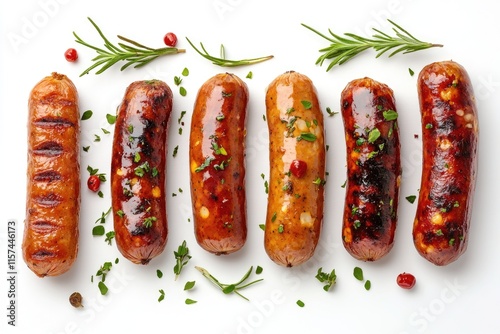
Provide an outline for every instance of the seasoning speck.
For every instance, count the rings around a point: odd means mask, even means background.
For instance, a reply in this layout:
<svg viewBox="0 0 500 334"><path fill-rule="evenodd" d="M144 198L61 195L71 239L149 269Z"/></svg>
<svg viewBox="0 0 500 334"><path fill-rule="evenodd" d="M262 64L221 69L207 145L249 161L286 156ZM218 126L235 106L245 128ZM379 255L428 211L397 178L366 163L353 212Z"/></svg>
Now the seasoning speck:
<svg viewBox="0 0 500 334"><path fill-rule="evenodd" d="M69 300L71 305L76 308L83 307L82 301L82 297L80 293L79 292L75 292L70 295Z"/></svg>

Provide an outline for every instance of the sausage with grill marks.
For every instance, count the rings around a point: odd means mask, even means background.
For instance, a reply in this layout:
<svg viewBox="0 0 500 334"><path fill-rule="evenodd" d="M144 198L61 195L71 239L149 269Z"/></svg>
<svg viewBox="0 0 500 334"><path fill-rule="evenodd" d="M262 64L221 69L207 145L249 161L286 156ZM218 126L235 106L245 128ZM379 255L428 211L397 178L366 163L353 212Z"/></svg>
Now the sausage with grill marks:
<svg viewBox="0 0 500 334"><path fill-rule="evenodd" d="M351 81L341 93L341 107L345 133L347 160L347 179L343 219L342 236L344 247L354 258L364 261L376 261L389 253L393 246L396 227L400 184L402 172L400 157L400 146L396 107L392 89L386 85L367 77Z"/></svg>
<svg viewBox="0 0 500 334"><path fill-rule="evenodd" d="M171 90L167 84L159 80L134 81L127 88L121 104L118 109L112 148L111 175L112 204L116 244L122 255L133 263L142 264L149 264L150 260L162 253L166 245L168 230L165 189L166 185L166 169L167 137L172 109L173 97Z"/></svg>
<svg viewBox="0 0 500 334"><path fill-rule="evenodd" d="M420 255L435 265L444 266L457 260L466 251L477 172L477 156L479 131L478 118L473 89L468 74L461 64L451 61L443 61L430 64L421 69L418 79L418 92L421 113L423 152L421 183L417 208L413 229L413 237L415 246Z"/></svg>
<svg viewBox="0 0 500 334"><path fill-rule="evenodd" d="M27 185L26 215L22 245L23 257L29 268L39 277L62 275L70 269L77 257L78 251L80 200L80 153L79 149L80 123L78 92L72 81L65 75L54 72L37 83L29 95Z"/></svg>

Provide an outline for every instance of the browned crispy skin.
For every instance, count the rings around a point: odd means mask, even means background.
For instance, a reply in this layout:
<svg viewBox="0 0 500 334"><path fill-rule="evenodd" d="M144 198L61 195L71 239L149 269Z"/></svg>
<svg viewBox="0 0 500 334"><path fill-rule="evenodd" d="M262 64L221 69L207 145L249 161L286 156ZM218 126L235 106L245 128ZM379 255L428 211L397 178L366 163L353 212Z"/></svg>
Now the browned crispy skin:
<svg viewBox="0 0 500 334"><path fill-rule="evenodd" d="M303 263L313 256L320 236L323 218L325 170L325 153L323 117L315 88L311 80L305 75L292 71L288 71L274 79L268 87L266 94L266 117L268 124L270 141L269 146L270 171L267 214L265 228L265 249L269 257L277 264L288 267L296 266ZM289 171L293 160L299 160L307 163L307 170L304 176L297 177ZM315 139L310 141L305 139L308 135Z"/></svg>
<svg viewBox="0 0 500 334"><path fill-rule="evenodd" d="M393 91L386 85L366 77L351 81L345 88L341 95L341 107L345 133L347 160L347 175L342 234L343 243L346 249L354 258L364 261L375 261L386 255L393 247L396 225L400 183L402 171L400 159L400 145L397 119L392 119L389 115L397 113Z"/></svg>
<svg viewBox="0 0 500 334"><path fill-rule="evenodd" d="M472 209L473 195L475 188L477 168L478 128L478 118L473 89L467 72L461 65L451 61L444 61L430 64L423 68L418 77L418 91L421 109L423 152L422 179L413 231L413 238L416 249L424 258L438 266L444 266L458 259L466 250Z"/></svg>
<svg viewBox="0 0 500 334"><path fill-rule="evenodd" d="M165 190L166 184L166 168L167 138L172 108L173 96L171 90L167 84L159 80L135 81L128 86L121 104L118 110L112 149L111 175L112 205L117 247L124 257L137 264L148 264L150 260L161 253L166 245L168 228L167 219Z"/></svg>
<svg viewBox="0 0 500 334"><path fill-rule="evenodd" d="M198 243L206 251L219 255L232 253L242 248L246 242L247 232L245 182L245 146L248 92L247 85L235 75L230 73L220 73L207 80L198 91L191 120L190 147L190 177L195 236Z"/></svg>
<svg viewBox="0 0 500 334"><path fill-rule="evenodd" d="M60 275L68 271L77 257L78 249L80 198L80 172L79 144L80 132L78 98L77 89L69 78L62 74L53 73L40 81L32 90L29 97L27 183L26 216L22 246L24 260L30 269L39 277Z"/></svg>

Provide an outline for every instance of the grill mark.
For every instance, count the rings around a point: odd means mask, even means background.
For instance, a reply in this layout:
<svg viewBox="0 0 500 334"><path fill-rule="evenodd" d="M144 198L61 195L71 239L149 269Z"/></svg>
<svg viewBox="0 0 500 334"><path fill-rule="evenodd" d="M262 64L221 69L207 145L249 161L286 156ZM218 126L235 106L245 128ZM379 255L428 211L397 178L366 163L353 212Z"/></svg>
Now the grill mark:
<svg viewBox="0 0 500 334"><path fill-rule="evenodd" d="M61 203L62 199L62 197L54 193L48 193L48 194L40 196L36 198L35 199L35 203L36 202L40 205L46 207L54 207Z"/></svg>
<svg viewBox="0 0 500 334"><path fill-rule="evenodd" d="M36 233L45 234L50 233L58 229L58 225L55 224L49 221L41 220L37 221L35 221L31 223L31 227L34 232Z"/></svg>
<svg viewBox="0 0 500 334"><path fill-rule="evenodd" d="M39 182L45 182L49 183L54 181L58 181L61 180L61 176L58 172L54 171L43 171L45 172L40 172L34 175L33 180Z"/></svg>
<svg viewBox="0 0 500 334"><path fill-rule="evenodd" d="M73 127L75 126L73 122L72 122L67 119L59 117L44 117L37 119L33 124L36 126L44 128L52 128L63 127L61 128Z"/></svg>
<svg viewBox="0 0 500 334"><path fill-rule="evenodd" d="M32 258L35 260L44 260L48 258L52 258L56 256L56 254L55 253L48 250L42 249L32 254Z"/></svg>
<svg viewBox="0 0 500 334"><path fill-rule="evenodd" d="M61 155L63 152L63 148L61 144L53 141L47 141L37 146L32 152L36 155L52 157Z"/></svg>

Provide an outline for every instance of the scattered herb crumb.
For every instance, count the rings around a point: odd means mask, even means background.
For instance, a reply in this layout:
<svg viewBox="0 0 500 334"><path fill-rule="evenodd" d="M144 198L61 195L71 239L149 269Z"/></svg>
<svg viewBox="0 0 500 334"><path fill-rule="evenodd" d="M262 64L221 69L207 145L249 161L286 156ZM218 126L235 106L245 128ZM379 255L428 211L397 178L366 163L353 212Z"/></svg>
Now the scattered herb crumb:
<svg viewBox="0 0 500 334"><path fill-rule="evenodd" d="M296 304L300 307L304 307L305 305L303 301L299 300L297 300Z"/></svg>
<svg viewBox="0 0 500 334"><path fill-rule="evenodd" d="M156 270L157 276L158 278L162 278L163 276L163 274L161 270L159 269Z"/></svg>
<svg viewBox="0 0 500 334"><path fill-rule="evenodd" d="M410 68L408 68L408 69L410 76L413 76L414 75L414 71Z"/></svg>
<svg viewBox="0 0 500 334"><path fill-rule="evenodd" d="M246 74L246 78L251 79L253 78L253 74L252 71L249 71L247 75Z"/></svg>
<svg viewBox="0 0 500 334"><path fill-rule="evenodd" d="M165 296L165 293L163 289L161 289L160 290L159 289L160 295L158 299L158 302L162 302L160 301L164 300Z"/></svg>
<svg viewBox="0 0 500 334"><path fill-rule="evenodd" d="M195 285L195 281L188 281L185 283L184 290L185 291L190 290L194 288Z"/></svg>
<svg viewBox="0 0 500 334"><path fill-rule="evenodd" d="M413 204L414 203L416 199L416 195L410 195L406 197L405 197L408 202Z"/></svg>
<svg viewBox="0 0 500 334"><path fill-rule="evenodd" d="M364 286L367 291L370 290L371 286L371 281L369 280L367 280L364 285Z"/></svg>
<svg viewBox="0 0 500 334"><path fill-rule="evenodd" d="M189 305L197 303L197 301L189 298L188 297L185 301L185 304Z"/></svg>

